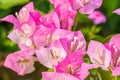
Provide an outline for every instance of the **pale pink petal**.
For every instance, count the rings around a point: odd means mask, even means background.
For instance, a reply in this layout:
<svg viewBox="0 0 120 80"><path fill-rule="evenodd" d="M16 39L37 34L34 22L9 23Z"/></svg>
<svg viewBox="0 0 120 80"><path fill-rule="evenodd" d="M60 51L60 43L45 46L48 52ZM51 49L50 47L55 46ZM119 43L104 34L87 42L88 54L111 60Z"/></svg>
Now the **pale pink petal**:
<svg viewBox="0 0 120 80"><path fill-rule="evenodd" d="M80 8L79 12L85 14L89 14L93 12L93 11L101 6L102 2L102 0L88 0L88 3L85 4L84 7Z"/></svg>
<svg viewBox="0 0 120 80"><path fill-rule="evenodd" d="M42 25L40 25L40 28L37 28L33 36L33 39L36 46L38 48L42 46L49 46L49 45L52 41L52 37L53 29L48 28Z"/></svg>
<svg viewBox="0 0 120 80"><path fill-rule="evenodd" d="M81 75L77 77L80 77L81 80L85 80L85 79L89 74L89 70L94 68L98 68L99 67L93 64L91 64L83 63L80 69L80 72L77 73Z"/></svg>
<svg viewBox="0 0 120 80"><path fill-rule="evenodd" d="M111 38L109 42L109 46L112 47L114 44L120 51L120 42L119 44L120 40L120 34L117 34L115 35Z"/></svg>
<svg viewBox="0 0 120 80"><path fill-rule="evenodd" d="M11 69L16 72L20 75L24 75L32 72L35 70L34 66L34 62L38 59L36 57L32 56L34 54L33 51L27 50L23 50L25 51L19 51L8 55L5 60L4 66Z"/></svg>
<svg viewBox="0 0 120 80"><path fill-rule="evenodd" d="M97 24L105 23L106 22L106 18L104 14L99 11L95 11L93 12L90 14L89 14L88 18L92 20L93 20L94 24L99 25Z"/></svg>
<svg viewBox="0 0 120 80"><path fill-rule="evenodd" d="M66 56L66 53L62 47L62 46L59 41L56 41L50 45L53 47L47 48L42 48L38 50L36 50L36 54L38 58L38 59L40 62L42 64L49 68L53 68L54 66L58 65L58 63L62 61Z"/></svg>
<svg viewBox="0 0 120 80"><path fill-rule="evenodd" d="M30 12L34 12L34 9L33 2L31 2L26 5L20 10L18 15L21 21L22 20L24 22L28 21L30 16Z"/></svg>
<svg viewBox="0 0 120 80"><path fill-rule="evenodd" d="M116 76L120 75L120 67L116 67L112 72L112 76Z"/></svg>
<svg viewBox="0 0 120 80"><path fill-rule="evenodd" d="M88 48L87 52L93 64L95 64L102 68L102 69L107 70L110 64L111 58L111 52L107 49L106 49L102 43L95 41L91 40L88 46Z"/></svg>
<svg viewBox="0 0 120 80"><path fill-rule="evenodd" d="M112 12L117 14L120 15L120 8L119 8L114 11Z"/></svg>
<svg viewBox="0 0 120 80"><path fill-rule="evenodd" d="M20 27L21 25L17 18L12 15L10 15L6 16L6 17L1 19L1 21L4 21L9 22L14 24L14 28L16 29Z"/></svg>
<svg viewBox="0 0 120 80"><path fill-rule="evenodd" d="M9 38L15 42L15 43L20 44L24 44L28 46L32 46L32 42L30 38L22 36L22 33L17 30L15 30L9 34L8 37Z"/></svg>

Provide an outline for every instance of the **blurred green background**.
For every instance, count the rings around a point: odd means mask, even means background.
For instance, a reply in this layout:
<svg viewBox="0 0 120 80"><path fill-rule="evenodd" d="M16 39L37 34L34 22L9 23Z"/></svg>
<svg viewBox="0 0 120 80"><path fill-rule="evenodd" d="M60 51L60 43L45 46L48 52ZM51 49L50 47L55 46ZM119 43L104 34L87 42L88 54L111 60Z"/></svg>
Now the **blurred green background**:
<svg viewBox="0 0 120 80"><path fill-rule="evenodd" d="M87 15L80 14L77 16L78 18L77 30L82 30L83 33L86 39L87 43L92 39L97 40L103 43L107 42L112 36L113 35L117 33L120 33L120 27L119 29L120 23L120 16L112 13L115 9L120 7L120 0L104 0L102 6L97 10L99 10L105 14L107 18L107 22L104 24L97 25L97 26L93 24L93 22L87 18ZM9 69L7 69L2 65L7 54L11 53L15 51L19 50L18 46L13 42L7 38L7 36L13 27L13 25L9 23L4 22L0 22L0 80L40 80L41 76L41 71L46 70L47 70L46 68L38 63L35 63L36 70L32 73L24 76L18 76L16 73ZM40 10L42 14L44 14L49 13L52 9L53 11L53 5L50 4L48 0L0 0L0 18L2 18L10 14L14 14L13 15L20 10L23 6L31 1L33 1L35 6L35 9ZM88 80L99 80L99 75L102 76L102 80L112 80L110 74L110 72L106 72L101 70L102 69L97 69L97 71L93 69L93 70L90 71L91 73L87 79ZM96 72L99 72L99 74L98 73Z"/></svg>

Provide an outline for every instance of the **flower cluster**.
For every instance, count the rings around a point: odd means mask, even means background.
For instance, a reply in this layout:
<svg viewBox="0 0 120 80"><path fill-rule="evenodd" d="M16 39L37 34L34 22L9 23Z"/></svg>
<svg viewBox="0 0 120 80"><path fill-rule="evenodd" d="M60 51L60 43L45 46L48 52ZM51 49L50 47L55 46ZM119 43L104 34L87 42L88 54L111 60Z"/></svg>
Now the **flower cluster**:
<svg viewBox="0 0 120 80"><path fill-rule="evenodd" d="M89 69L101 67L104 70L111 70L112 72L112 76L120 75L120 72L116 72L120 69L120 53L119 55L120 46L119 41L120 43L120 34L118 34L112 37L108 43L104 44L101 43L97 41L91 40L86 51L86 42L84 37L81 31L70 31L71 28L74 24L74 20L78 12L82 14L89 14L89 18L93 20L95 24L105 23L106 19L103 14L99 12L94 10L100 7L102 3L102 0L50 0L50 1L54 6L55 9L50 13L43 15L41 15L39 11L35 11L34 8L33 2L31 2L26 5L17 13L15 18L12 14L0 20L9 22L14 24L14 28L13 30L8 36L11 40L18 44L20 50L16 52L12 53L7 56L5 61L4 66L11 69L16 72L20 75L24 75L32 72L35 70L34 65L35 60L40 62L40 63L48 68L53 68L55 72L42 72L42 76L43 80L84 80L89 74ZM88 54L92 63L93 64L88 64L84 62L83 58L85 54ZM119 11L115 11L114 13L118 12L119 15Z"/></svg>

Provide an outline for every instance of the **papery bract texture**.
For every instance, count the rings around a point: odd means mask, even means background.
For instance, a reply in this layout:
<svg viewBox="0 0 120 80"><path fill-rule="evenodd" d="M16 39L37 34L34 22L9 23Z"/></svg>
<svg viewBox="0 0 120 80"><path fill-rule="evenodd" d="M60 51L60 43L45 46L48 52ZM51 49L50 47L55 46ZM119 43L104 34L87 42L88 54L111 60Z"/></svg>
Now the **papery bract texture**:
<svg viewBox="0 0 120 80"><path fill-rule="evenodd" d="M84 65L83 56L81 55L85 52L83 51L79 51L78 53L74 53L68 54L64 60L59 63L56 67L56 72L61 73L67 74L72 76L78 79L79 80L83 80L87 77L89 73L88 69L90 68L85 66L87 65ZM85 74L83 74L84 71Z"/></svg>
<svg viewBox="0 0 120 80"><path fill-rule="evenodd" d="M51 45L51 47L42 48L38 50L36 50L36 53L37 57L41 64L42 64L49 68L53 68L59 64L57 63L59 63L65 58L67 54L63 48L60 42L58 41L60 40L58 40L54 41Z"/></svg>
<svg viewBox="0 0 120 80"><path fill-rule="evenodd" d="M25 51L18 51L14 53L10 54L7 56L5 61L4 66L11 69L17 73L19 74L17 75L23 75L33 72L35 70L34 66L34 62L38 59L32 55L34 54L33 51L27 50L23 50Z"/></svg>
<svg viewBox="0 0 120 80"><path fill-rule="evenodd" d="M120 8L119 8L114 11L112 12L117 14L120 15Z"/></svg>
<svg viewBox="0 0 120 80"><path fill-rule="evenodd" d="M112 76L115 76L120 75L120 71L119 73L120 67L120 42L119 44L120 40L120 34L117 34L115 35L110 39L109 44L109 48L108 48L111 52L112 59L111 60L111 66L110 64L112 72Z"/></svg>
<svg viewBox="0 0 120 80"><path fill-rule="evenodd" d="M106 18L104 14L99 11L95 11L93 12L90 14L89 14L88 18L92 20L93 20L94 24L99 25L97 24L105 23L106 22Z"/></svg>
<svg viewBox="0 0 120 80"><path fill-rule="evenodd" d="M93 11L101 6L102 2L102 0L70 0L71 4L73 8L73 9L78 10L79 10L80 13L85 14L89 14L93 12Z"/></svg>
<svg viewBox="0 0 120 80"><path fill-rule="evenodd" d="M87 54L88 54L93 64L95 64L99 67L100 67L104 70L108 70L109 64L110 66L111 57L111 53L107 48L106 49L102 43L92 40L91 40L88 46Z"/></svg>
<svg viewBox="0 0 120 80"><path fill-rule="evenodd" d="M75 31L77 32L72 32L67 35L71 37L69 38L64 38L64 37L60 39L61 43L63 46L66 52L67 53L71 53L81 50L85 51L86 49L86 42L83 35L81 31Z"/></svg>

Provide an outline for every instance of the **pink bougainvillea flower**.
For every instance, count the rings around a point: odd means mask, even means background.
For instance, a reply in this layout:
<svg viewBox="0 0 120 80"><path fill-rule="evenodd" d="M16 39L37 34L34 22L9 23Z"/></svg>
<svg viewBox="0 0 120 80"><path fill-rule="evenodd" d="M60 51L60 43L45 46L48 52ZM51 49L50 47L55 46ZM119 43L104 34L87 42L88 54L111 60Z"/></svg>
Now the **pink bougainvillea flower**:
<svg viewBox="0 0 120 80"><path fill-rule="evenodd" d="M38 59L36 57L32 56L34 54L33 51L27 50L23 50L25 51L19 51L8 55L6 58L4 65L5 67L9 68L18 73L18 75L23 75L33 72L35 70L34 66L34 62Z"/></svg>
<svg viewBox="0 0 120 80"><path fill-rule="evenodd" d="M55 9L59 4L64 4L68 6L69 8L71 5L69 0L48 0L53 4L54 4Z"/></svg>
<svg viewBox="0 0 120 80"><path fill-rule="evenodd" d="M76 11L75 11L69 6L64 3L60 4L55 8L55 10L57 13L59 17L60 21L60 27L61 29L70 30L71 26L73 26L76 13Z"/></svg>
<svg viewBox="0 0 120 80"><path fill-rule="evenodd" d="M54 31L54 29L45 27L46 26L40 25L40 27L36 29L36 30L33 36L34 43L37 48L39 48L45 46L49 46L52 41L52 34Z"/></svg>
<svg viewBox="0 0 120 80"><path fill-rule="evenodd" d="M47 47L43 48L41 48L37 50L36 49L36 53L37 57L41 64L42 64L49 68L53 68L58 65L58 63L62 61L66 56L66 53L63 48L60 42L58 41L60 40L58 40L54 41L51 45L51 47L47 48L49 47L45 48Z"/></svg>
<svg viewBox="0 0 120 80"><path fill-rule="evenodd" d="M72 9L72 8L71 4L69 0L49 0L53 5L54 3L55 11L58 15L60 20L60 27L61 29L70 30L71 26L73 26L76 13L76 11Z"/></svg>
<svg viewBox="0 0 120 80"><path fill-rule="evenodd" d="M52 12L44 15L39 18L41 24L49 28L55 28L59 29L60 27L60 21L58 15L55 11Z"/></svg>
<svg viewBox="0 0 120 80"><path fill-rule="evenodd" d="M34 29L30 26L26 24L24 24L23 26L22 24L22 28L21 26L22 31L17 30L17 29L12 31L8 36L8 38L9 38L15 42L19 44L25 44L26 46L33 47L33 44L31 39L30 38L32 34L34 31Z"/></svg>
<svg viewBox="0 0 120 80"><path fill-rule="evenodd" d="M36 11L34 12L30 12L31 17L32 17L36 24L37 25L41 24L40 23L40 20L39 20L41 16L40 12Z"/></svg>
<svg viewBox="0 0 120 80"><path fill-rule="evenodd" d="M111 52L111 57L112 55L111 64L110 66L112 71L112 76L115 76L120 75L120 71L119 73L120 67L120 42L119 44L120 40L120 34L117 34L110 39L107 49L108 48Z"/></svg>
<svg viewBox="0 0 120 80"><path fill-rule="evenodd" d="M70 39L68 38L61 38L60 40L64 48L67 53L72 53L76 51L81 50L85 51L86 47L86 42L83 35L81 31L76 31L78 32L72 32L69 34L67 35L70 35L71 38Z"/></svg>
<svg viewBox="0 0 120 80"><path fill-rule="evenodd" d="M83 80L88 76L89 72L88 69L92 66L90 66L83 62L83 55L82 57L80 53L84 53L84 51L79 51L81 52L77 53L68 54L64 60L59 63L56 67L56 72L44 72L42 73L43 79L48 80L56 80L57 76L59 78L57 79L65 80L69 79L70 80ZM51 76L49 76L50 73Z"/></svg>
<svg viewBox="0 0 120 80"><path fill-rule="evenodd" d="M8 39L9 38L18 44L18 45L23 44L30 47L33 47L33 42L32 44L31 36L33 35L34 31L35 30L37 26L35 25L37 25L37 21L33 21L35 20L33 17L33 15L38 14L38 13L34 11L34 9L33 2L31 2L29 3L22 8L19 12L20 13L16 13L16 17L18 18L16 18L12 15L8 15L8 16L0 20L5 21L15 24L14 25L14 30L8 35ZM36 17L38 16L40 15L36 15Z"/></svg>
<svg viewBox="0 0 120 80"><path fill-rule="evenodd" d="M70 0L71 4L73 8L73 9L78 10L80 11L78 12L85 14L89 14L93 12L93 11L101 6L102 2L102 0Z"/></svg>
<svg viewBox="0 0 120 80"><path fill-rule="evenodd" d="M16 17L13 16L13 15L9 15L6 17L5 18L1 19L2 21L6 21L14 24L14 29L20 29L21 28L21 26L23 23L27 23L27 24L31 25L31 26L34 25L34 22L33 19L31 18L31 16L30 16L30 12L34 12L34 6L33 6L33 2L28 3L27 5L24 6L19 12L19 13L16 13ZM16 18L16 17L18 17Z"/></svg>
<svg viewBox="0 0 120 80"><path fill-rule="evenodd" d="M114 11L112 12L117 14L120 15L120 8L119 8Z"/></svg>
<svg viewBox="0 0 120 80"><path fill-rule="evenodd" d="M71 33L71 31L60 29L48 28L42 25L40 25L40 27L36 29L36 30L33 36L34 44L35 42L36 47L40 48L42 46L43 47L44 46L48 46L54 41L59 39L60 38L64 38L62 37L66 38L64 37L69 38L70 38L72 37L67 35Z"/></svg>
<svg viewBox="0 0 120 80"><path fill-rule="evenodd" d="M106 18L104 14L103 14L99 11L95 11L93 12L90 14L89 14L88 18L92 20L93 20L94 24L99 25L97 24L105 23L106 22Z"/></svg>
<svg viewBox="0 0 120 80"><path fill-rule="evenodd" d="M99 67L100 67L104 70L108 70L109 64L110 66L111 56L111 52L106 48L105 47L102 43L95 41L91 40L88 46L87 54L88 54L90 58L92 63Z"/></svg>

